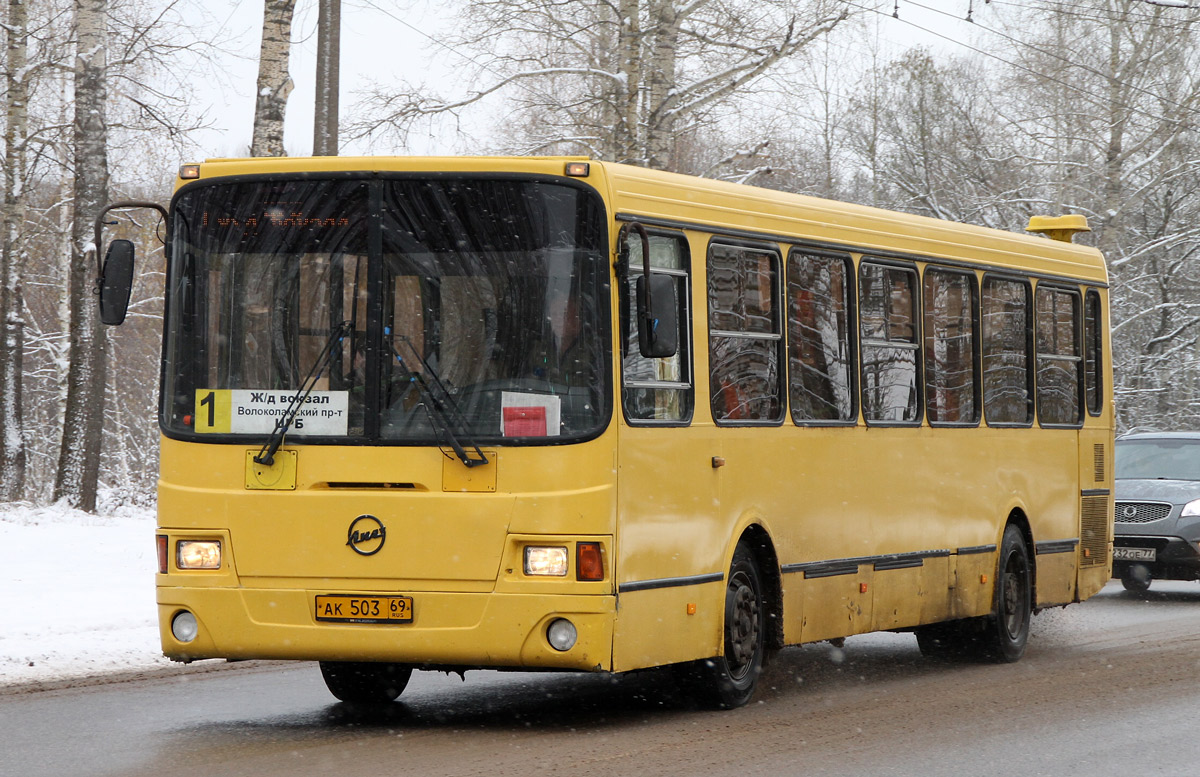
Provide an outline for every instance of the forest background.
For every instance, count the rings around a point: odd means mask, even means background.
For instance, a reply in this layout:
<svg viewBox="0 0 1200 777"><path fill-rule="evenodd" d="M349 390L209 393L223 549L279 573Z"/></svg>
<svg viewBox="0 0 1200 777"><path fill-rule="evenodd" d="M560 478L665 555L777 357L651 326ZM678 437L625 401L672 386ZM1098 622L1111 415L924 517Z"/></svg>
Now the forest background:
<svg viewBox="0 0 1200 777"><path fill-rule="evenodd" d="M82 509L153 503L158 451L156 415L163 284L161 228L151 216L122 221L120 233L138 241L140 259L130 316L121 328L104 328L96 316L93 223L103 204L120 199L168 200L177 165L213 156L306 153L580 154L1017 231L1035 214L1082 213L1094 231L1079 239L1105 251L1111 274L1116 406L1119 427L1200 428L1200 5L1184 0L758 0L457 0L428 4L413 0L90 0L0 0L4 64L0 182L0 502L63 502ZM385 40L347 53L374 63L336 90L336 28L340 17L341 39L386 21L403 26L418 48ZM285 118L299 94L316 103L311 147ZM211 108L212 92L249 95L254 108L234 117ZM252 14L255 42L248 57L234 50L231 19ZM315 72L294 67L294 52L314 44L327 54ZM213 134L232 121L239 132Z"/></svg>

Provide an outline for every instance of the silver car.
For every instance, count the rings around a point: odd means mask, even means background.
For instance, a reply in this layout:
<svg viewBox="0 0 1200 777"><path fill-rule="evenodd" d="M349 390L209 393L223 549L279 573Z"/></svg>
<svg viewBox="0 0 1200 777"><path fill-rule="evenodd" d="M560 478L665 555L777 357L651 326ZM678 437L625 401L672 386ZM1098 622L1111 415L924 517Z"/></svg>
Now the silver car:
<svg viewBox="0 0 1200 777"><path fill-rule="evenodd" d="M1129 591L1146 592L1153 579L1200 580L1200 432L1127 434L1117 439L1115 450L1115 514L1113 573Z"/></svg>

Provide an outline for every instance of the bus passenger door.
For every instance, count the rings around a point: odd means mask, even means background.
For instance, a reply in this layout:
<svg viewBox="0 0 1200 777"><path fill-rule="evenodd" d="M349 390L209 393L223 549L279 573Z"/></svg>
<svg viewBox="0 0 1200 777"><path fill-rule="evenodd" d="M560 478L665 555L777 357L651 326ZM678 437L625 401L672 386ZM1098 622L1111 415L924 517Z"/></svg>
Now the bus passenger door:
<svg viewBox="0 0 1200 777"><path fill-rule="evenodd" d="M639 345L636 297L637 282L645 272L640 235L629 229L622 243L622 265L627 271L620 277L618 350L615 359L620 365L621 426L618 453L618 612L614 635L613 670L621 671L712 656L719 653L726 537L718 535L715 519L718 479L714 465L722 457L712 425L693 422L696 395L694 374L688 241L682 234L657 230L647 234L652 274L673 279L674 294L665 300L655 296L653 305L674 304L679 322L678 351L672 356L658 358L642 357Z"/></svg>

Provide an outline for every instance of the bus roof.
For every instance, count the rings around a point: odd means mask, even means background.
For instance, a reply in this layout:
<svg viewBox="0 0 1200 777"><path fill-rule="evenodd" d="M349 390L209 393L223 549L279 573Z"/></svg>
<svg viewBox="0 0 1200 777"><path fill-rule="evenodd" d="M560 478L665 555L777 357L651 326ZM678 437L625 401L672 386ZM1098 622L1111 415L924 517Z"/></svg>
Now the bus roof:
<svg viewBox="0 0 1200 777"><path fill-rule="evenodd" d="M736 236L784 239L878 256L940 259L997 266L1022 271L1058 275L1102 284L1107 283L1107 272L1100 252L1094 248L1046 238L814 197L615 164L605 165L613 192L612 203L619 218L636 218L646 223L694 225Z"/></svg>
<svg viewBox="0 0 1200 777"><path fill-rule="evenodd" d="M589 162L591 170L586 180L604 194L618 219L642 221L645 225L696 229L734 237L781 241L886 257L936 259L1065 277L1106 285L1107 271L1098 249L1046 238L815 197L578 157L425 157L375 156L370 157L268 157L206 160L201 166L201 178L279 173L442 171L524 173L563 176L566 162Z"/></svg>

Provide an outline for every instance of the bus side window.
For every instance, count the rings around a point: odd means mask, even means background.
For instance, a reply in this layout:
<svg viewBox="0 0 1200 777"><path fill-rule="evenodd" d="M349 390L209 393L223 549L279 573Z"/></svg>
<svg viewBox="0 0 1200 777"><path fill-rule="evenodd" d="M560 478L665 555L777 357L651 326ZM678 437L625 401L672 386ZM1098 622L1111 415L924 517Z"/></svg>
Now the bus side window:
<svg viewBox="0 0 1200 777"><path fill-rule="evenodd" d="M981 312L984 416L988 424L1031 424L1033 417L1030 327L1030 295L1028 282L985 276L982 293Z"/></svg>
<svg viewBox="0 0 1200 777"><path fill-rule="evenodd" d="M781 369L783 343L779 299L779 255L774 251L716 244L711 244L709 254L708 277L711 413L717 423L780 423L783 416Z"/></svg>
<svg viewBox="0 0 1200 777"><path fill-rule="evenodd" d="M1101 371L1103 343L1100 296L1095 290L1088 290L1084 301L1084 359L1085 403L1088 411L1093 417L1102 413L1102 375Z"/></svg>
<svg viewBox="0 0 1200 777"><path fill-rule="evenodd" d="M1077 292L1039 284L1035 292L1037 371L1037 402L1039 421L1042 425L1077 425L1082 419L1081 396L1081 378L1082 362L1079 345L1079 296Z"/></svg>
<svg viewBox="0 0 1200 777"><path fill-rule="evenodd" d="M789 387L793 423L855 423L857 410L854 401L852 334L852 266L848 256L816 255L794 250L789 254L787 271Z"/></svg>
<svg viewBox="0 0 1200 777"><path fill-rule="evenodd" d="M694 387L691 371L691 337L689 291L689 259L686 240L680 235L649 234L651 274L671 277L676 284L677 318L680 328L679 347L674 357L648 358L640 354L636 313L636 283L643 273L642 243L639 236L631 231L625 243L628 272L621 299L622 331L622 402L626 419L632 423L688 424L692 416L694 401Z"/></svg>
<svg viewBox="0 0 1200 777"><path fill-rule="evenodd" d="M926 412L931 425L949 424L976 425L980 419L977 330L975 326L976 278L972 273L929 267L924 272L924 317Z"/></svg>
<svg viewBox="0 0 1200 777"><path fill-rule="evenodd" d="M884 423L916 423L920 421L919 346L916 315L917 293L916 271L912 268L863 262L860 268L860 292L859 299L862 369L862 402L864 418L869 422Z"/></svg>

